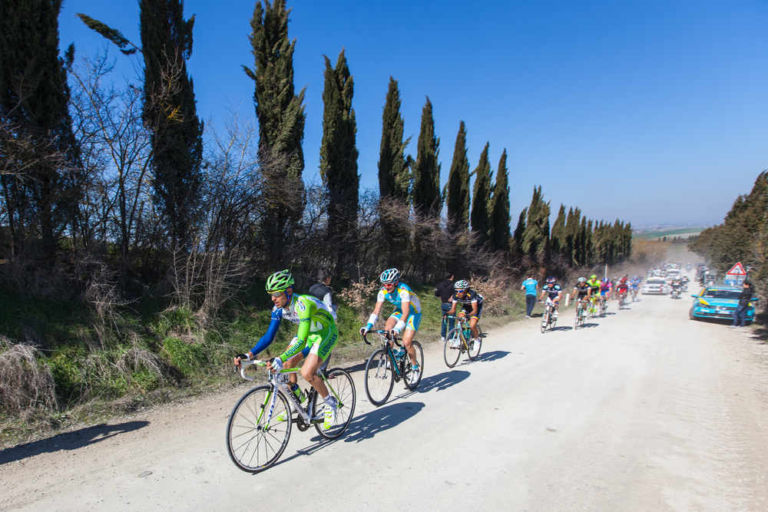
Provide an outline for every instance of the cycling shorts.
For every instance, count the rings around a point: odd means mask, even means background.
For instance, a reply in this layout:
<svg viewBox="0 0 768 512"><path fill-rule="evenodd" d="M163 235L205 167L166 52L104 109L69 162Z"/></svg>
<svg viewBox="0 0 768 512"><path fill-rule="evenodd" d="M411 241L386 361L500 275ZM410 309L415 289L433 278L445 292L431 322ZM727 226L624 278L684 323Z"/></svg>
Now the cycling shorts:
<svg viewBox="0 0 768 512"><path fill-rule="evenodd" d="M301 352L305 358L310 354L314 354L318 356L321 361L325 362L331 354L331 352L338 340L338 330L334 325L334 328L326 330L328 331L309 334L304 348Z"/></svg>
<svg viewBox="0 0 768 512"><path fill-rule="evenodd" d="M422 315L421 313L416 313L410 312L407 319L404 321L406 325L406 329L412 330L414 332L418 330L421 321ZM395 318L398 320L402 320L402 311L397 310L389 318Z"/></svg>
<svg viewBox="0 0 768 512"><path fill-rule="evenodd" d="M600 291L600 295L602 296L606 296L609 292L611 290L607 289L601 289Z"/></svg>

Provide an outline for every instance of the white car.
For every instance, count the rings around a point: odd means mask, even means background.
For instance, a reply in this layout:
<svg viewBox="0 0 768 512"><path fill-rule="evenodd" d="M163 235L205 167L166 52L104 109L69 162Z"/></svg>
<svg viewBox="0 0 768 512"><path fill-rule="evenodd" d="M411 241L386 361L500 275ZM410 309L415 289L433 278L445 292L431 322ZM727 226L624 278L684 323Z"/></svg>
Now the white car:
<svg viewBox="0 0 768 512"><path fill-rule="evenodd" d="M646 280L642 286L641 293L645 295L652 294L666 295L669 291L669 287L666 281L663 277L651 277Z"/></svg>

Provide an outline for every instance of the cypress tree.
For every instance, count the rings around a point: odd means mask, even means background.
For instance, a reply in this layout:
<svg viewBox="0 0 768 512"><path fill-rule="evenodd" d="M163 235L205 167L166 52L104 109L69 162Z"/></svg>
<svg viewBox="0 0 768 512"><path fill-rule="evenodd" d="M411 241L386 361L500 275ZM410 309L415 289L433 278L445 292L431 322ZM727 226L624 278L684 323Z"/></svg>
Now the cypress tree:
<svg viewBox="0 0 768 512"><path fill-rule="evenodd" d="M446 194L448 229L451 233L456 234L466 230L468 222L470 201L469 192L469 164L467 156L465 123L461 121L455 143L452 161L448 179Z"/></svg>
<svg viewBox="0 0 768 512"><path fill-rule="evenodd" d="M576 243L580 228L580 221L581 213L579 208L569 208L566 220L565 230L566 234L566 245L561 253L568 265L578 265L576 250Z"/></svg>
<svg viewBox="0 0 768 512"><path fill-rule="evenodd" d="M335 251L335 262L337 271L346 268L345 264L354 258L354 235L357 229L357 219L359 179L357 163L358 152L356 148L356 125L355 114L352 104L354 85L343 49L337 60L336 67L332 67L329 59L325 56L325 71L323 131L320 155L320 172L328 192L329 201L328 212L328 238L331 246Z"/></svg>
<svg viewBox="0 0 768 512"><path fill-rule="evenodd" d="M547 257L549 237L549 218L550 212L549 203L544 201L541 186L534 188L532 198L528 210L528 214L525 232L523 233L522 249L532 260L542 264Z"/></svg>
<svg viewBox="0 0 768 512"><path fill-rule="evenodd" d="M490 232L490 242L493 250L509 252L510 226L510 208L508 178L508 172L506 164L507 156L506 149L504 149L499 162L496 175L496 180L493 195L491 211Z"/></svg>
<svg viewBox="0 0 768 512"><path fill-rule="evenodd" d="M380 146L380 158L378 163L380 194L379 209L385 246L388 259L386 264L404 266L403 257L410 253L409 246L408 202L410 185L410 158L405 156L405 149L411 139L403 140L404 122L400 112L401 103L397 81L390 77L382 119L382 134Z"/></svg>
<svg viewBox="0 0 768 512"><path fill-rule="evenodd" d="M526 219L528 210L526 206L521 212L518 219L518 222L511 241L511 251L514 258L521 258L524 253L522 248L523 244L523 239L526 228Z"/></svg>
<svg viewBox="0 0 768 512"><path fill-rule="evenodd" d="M413 170L413 201L414 209L423 215L434 217L439 216L441 207L440 182L440 166L438 162L439 140L435 135L435 131L432 105L428 97L422 111L421 126L417 146L417 156Z"/></svg>
<svg viewBox="0 0 768 512"><path fill-rule="evenodd" d="M380 147L380 156L378 164L380 196L382 200L392 198L404 201L408 199L410 183L410 171L407 158L404 153L410 139L403 141L404 121L400 112L401 103L397 81L390 77L382 119L382 133Z"/></svg>
<svg viewBox="0 0 768 512"><path fill-rule="evenodd" d="M489 143L486 144L481 154L477 167L473 172L475 176L473 191L471 214L470 218L471 222L472 231L476 238L476 245L480 247L484 246L489 242L490 220L489 216L491 193L491 172L488 155L489 149Z"/></svg>
<svg viewBox="0 0 768 512"><path fill-rule="evenodd" d="M15 256L24 251L26 241L33 238L41 241L43 258L49 261L54 258L58 239L67 226L74 227L81 191L83 174L68 108L70 93L67 83L67 66L73 61L74 49L71 45L63 59L59 57L58 17L61 5L61 0L3 0L0 4L0 158L12 171L0 176L3 189L4 207L11 238L11 254Z"/></svg>
<svg viewBox="0 0 768 512"><path fill-rule="evenodd" d="M304 161L302 146L305 118L303 102L304 90L295 95L293 59L296 41L288 39L288 23L291 10L286 8L285 0L264 1L256 0L251 23L252 32L249 38L254 58L254 69L243 66L245 72L255 83L254 98L255 110L259 125L259 156L264 177L265 217L262 228L265 247L269 248L283 245L292 238L304 208L305 198L302 176Z"/></svg>
<svg viewBox="0 0 768 512"><path fill-rule="evenodd" d="M153 150L152 166L157 204L164 217L171 241L178 247L188 247L191 241L191 231L200 201L202 146L203 125L197 118L192 79L187 74L186 61L192 55L194 16L186 21L183 16L183 2L179 0L140 0L140 27L145 70L144 105L144 121L151 131L151 142Z"/></svg>
<svg viewBox="0 0 768 512"><path fill-rule="evenodd" d="M565 207L561 204L559 211L551 231L550 244L551 254L554 256L562 255L567 246L566 235L566 218Z"/></svg>

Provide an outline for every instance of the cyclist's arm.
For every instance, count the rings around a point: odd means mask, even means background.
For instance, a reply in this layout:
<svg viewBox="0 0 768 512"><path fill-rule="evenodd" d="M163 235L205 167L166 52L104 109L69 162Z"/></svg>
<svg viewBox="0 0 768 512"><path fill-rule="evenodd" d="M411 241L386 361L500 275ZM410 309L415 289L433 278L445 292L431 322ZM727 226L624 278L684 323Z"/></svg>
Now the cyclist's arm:
<svg viewBox="0 0 768 512"><path fill-rule="evenodd" d="M445 314L450 315L451 315L455 314L457 305L457 303L452 297L451 302L451 307L447 313Z"/></svg>
<svg viewBox="0 0 768 512"><path fill-rule="evenodd" d="M479 308L478 303L478 302L476 299L471 301L472 309L470 316L476 316Z"/></svg>
<svg viewBox="0 0 768 512"><path fill-rule="evenodd" d="M264 334L250 351L250 354L254 357L269 346L274 340L281 321L281 310L272 311L271 320L266 332Z"/></svg>
<svg viewBox="0 0 768 512"><path fill-rule="evenodd" d="M373 311L368 320L367 324L363 329L369 330L373 328L380 312L384 301L383 295L380 291L379 293L376 304Z"/></svg>

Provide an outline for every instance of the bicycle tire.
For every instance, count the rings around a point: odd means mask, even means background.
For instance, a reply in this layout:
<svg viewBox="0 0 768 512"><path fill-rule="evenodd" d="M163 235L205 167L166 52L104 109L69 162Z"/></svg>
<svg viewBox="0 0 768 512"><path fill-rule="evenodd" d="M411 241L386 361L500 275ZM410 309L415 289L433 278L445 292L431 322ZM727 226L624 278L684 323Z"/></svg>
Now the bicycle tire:
<svg viewBox="0 0 768 512"><path fill-rule="evenodd" d="M547 309L544 313L544 316L542 320L541 328L541 332L543 335L546 331L549 325L549 314Z"/></svg>
<svg viewBox="0 0 768 512"><path fill-rule="evenodd" d="M481 351L483 335L478 325L478 337L475 341L468 344L467 352L467 356L470 361L476 360L479 355Z"/></svg>
<svg viewBox="0 0 768 512"><path fill-rule="evenodd" d="M461 345L463 342L459 328L454 328L447 334L445 343L444 344L444 360L448 368L453 368L458 363L461 353ZM452 347L451 344L455 342L457 338L459 347Z"/></svg>
<svg viewBox="0 0 768 512"><path fill-rule="evenodd" d="M392 391L394 383L394 370L391 366L387 350L380 348L373 352L366 363L365 372L365 386L366 394L370 402L376 406L380 406L386 402Z"/></svg>
<svg viewBox="0 0 768 512"><path fill-rule="evenodd" d="M226 433L226 442L229 455L232 461L243 471L253 473L258 473L270 467L279 459L286 447L290 438L292 422L290 417L291 411L288 399L279 391L273 390L272 386L262 385L248 391L236 403L229 417ZM272 392L277 395L271 423L266 430L258 424L266 418L259 413L265 408ZM288 416L288 421L276 422L275 418L282 411ZM277 449L270 453L273 449L270 441L279 443ZM261 462L261 449L263 449L265 459ZM252 463L256 456L256 465Z"/></svg>
<svg viewBox="0 0 768 512"><path fill-rule="evenodd" d="M314 425L318 433L323 437L327 439L335 439L341 436L347 429L353 417L356 403L356 392L353 380L351 376L346 370L339 368L335 368L327 371L326 378L340 400L337 409L335 424L329 430L324 430L323 425L316 423ZM315 417L319 413L322 405L317 394L310 407L311 413L311 417Z"/></svg>
<svg viewBox="0 0 768 512"><path fill-rule="evenodd" d="M416 352L416 359L419 366L418 375L414 378L410 358L406 355L403 366L404 368L404 376L403 380L407 389L412 390L417 388L422 378L424 369L424 363L423 350L421 345L418 341L414 340L411 345Z"/></svg>

